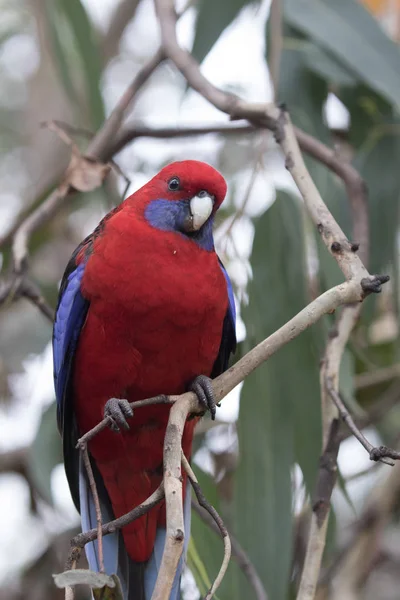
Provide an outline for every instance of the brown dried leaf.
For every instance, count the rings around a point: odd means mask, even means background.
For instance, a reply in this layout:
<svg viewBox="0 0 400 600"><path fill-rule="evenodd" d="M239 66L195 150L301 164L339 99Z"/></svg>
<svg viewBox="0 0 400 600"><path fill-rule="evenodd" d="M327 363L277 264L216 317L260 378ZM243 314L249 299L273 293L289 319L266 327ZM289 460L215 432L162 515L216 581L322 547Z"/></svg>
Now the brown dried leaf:
<svg viewBox="0 0 400 600"><path fill-rule="evenodd" d="M111 168L109 164L105 164L88 157L83 156L75 146L72 149L71 161L67 169L64 182L68 184L75 189L82 192L92 191L101 186L105 178L108 174Z"/></svg>
<svg viewBox="0 0 400 600"><path fill-rule="evenodd" d="M93 588L101 588L105 586L111 588L115 587L116 583L114 576L109 576L103 573L99 573L85 569L73 569L52 576L57 587L62 588L79 584L86 584Z"/></svg>

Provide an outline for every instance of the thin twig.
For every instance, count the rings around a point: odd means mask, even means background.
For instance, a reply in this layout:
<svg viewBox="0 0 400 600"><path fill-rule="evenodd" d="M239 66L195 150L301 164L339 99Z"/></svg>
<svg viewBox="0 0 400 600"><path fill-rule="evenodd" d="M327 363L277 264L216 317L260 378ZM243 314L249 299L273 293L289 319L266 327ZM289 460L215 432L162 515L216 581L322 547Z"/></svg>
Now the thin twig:
<svg viewBox="0 0 400 600"><path fill-rule="evenodd" d="M182 463L185 470L196 495L199 505L205 509L213 519L217 525L224 542L224 558L217 576L209 591L206 595L205 600L211 600L221 583L228 567L231 554L231 542L229 534L222 519L216 510L207 500L204 495L198 482L197 478L182 450Z"/></svg>
<svg viewBox="0 0 400 600"><path fill-rule="evenodd" d="M126 90L98 133L95 136L89 145L86 155L102 161L106 162L111 158L110 151L111 145L122 123L124 117L133 100L158 66L162 63L165 58L164 53L160 47L149 61L143 65L131 83Z"/></svg>
<svg viewBox="0 0 400 600"><path fill-rule="evenodd" d="M383 462L391 466L395 466L393 462L384 457L388 457L396 460L400 460L400 452L396 451L385 446L375 447L369 442L356 425L353 419L344 404L338 392L333 387L330 381L327 386L327 389L331 397L339 412L340 416L361 444L368 452L371 460Z"/></svg>
<svg viewBox="0 0 400 600"><path fill-rule="evenodd" d="M159 139L170 139L184 137L189 137L213 134L234 135L241 134L250 134L259 131L255 126L246 122L243 124L225 123L206 126L182 127L173 127L151 128L139 125L124 129L116 140L111 150L112 154L115 155L131 142L141 137Z"/></svg>
<svg viewBox="0 0 400 600"><path fill-rule="evenodd" d="M102 518L99 498L97 488L95 481L87 447L87 444L83 443L80 446L80 451L82 455L82 459L87 473L90 489L92 494L95 507L97 527L98 552L99 556L99 562L100 572L104 573L104 559L103 550L102 527Z"/></svg>
<svg viewBox="0 0 400 600"><path fill-rule="evenodd" d="M32 303L37 306L41 313L52 323L54 319L54 310L51 308L42 295L38 286L34 282L27 278L24 278L22 283L19 289L19 293L24 297L28 299Z"/></svg>
<svg viewBox="0 0 400 600"><path fill-rule="evenodd" d="M101 531L103 536L107 535L121 529L132 522L145 514L160 502L164 497L164 485L162 481L158 488L141 504L122 516L106 524L102 525ZM70 554L76 552L77 547L79 549L83 548L86 544L95 540L98 538L98 530L95 528L83 533L80 533L71 540L71 549Z"/></svg>
<svg viewBox="0 0 400 600"><path fill-rule="evenodd" d="M254 591L257 600L268 600L268 597L261 580L254 566L236 538L230 533L229 533L232 549L232 555L247 578ZM208 512L200 506L198 502L193 499L192 502L192 508L199 516L215 533L220 534L220 531L218 526Z"/></svg>

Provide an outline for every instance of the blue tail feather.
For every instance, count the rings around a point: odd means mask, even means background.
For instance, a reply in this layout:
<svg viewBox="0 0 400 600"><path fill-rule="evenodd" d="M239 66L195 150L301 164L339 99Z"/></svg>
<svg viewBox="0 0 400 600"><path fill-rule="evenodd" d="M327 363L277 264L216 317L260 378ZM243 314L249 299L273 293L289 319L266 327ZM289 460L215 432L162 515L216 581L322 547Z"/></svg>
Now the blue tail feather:
<svg viewBox="0 0 400 600"><path fill-rule="evenodd" d="M124 546L122 534L118 531L103 537L103 545L104 565L106 573L110 575L116 573L120 579L124 600L151 600L161 562L165 544L166 528L158 527L152 555L147 563L134 563L128 556ZM80 458L79 469L79 484L82 531L87 531L97 527L96 512L83 461ZM180 600L180 583L183 570L190 536L191 508L191 487L188 481L185 495L184 510L185 537L183 554L179 562L171 593L170 600ZM98 545L97 540L86 544L85 550L90 570L99 571L100 567L98 555ZM104 523L114 519L109 503L101 500L103 495L99 494L102 517Z"/></svg>

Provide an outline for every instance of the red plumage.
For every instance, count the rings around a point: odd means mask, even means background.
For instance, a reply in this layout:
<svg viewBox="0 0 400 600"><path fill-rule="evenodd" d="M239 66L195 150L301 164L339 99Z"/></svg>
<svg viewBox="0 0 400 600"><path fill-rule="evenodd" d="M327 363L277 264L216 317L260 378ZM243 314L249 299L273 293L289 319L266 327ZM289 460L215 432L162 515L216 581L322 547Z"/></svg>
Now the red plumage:
<svg viewBox="0 0 400 600"><path fill-rule="evenodd" d="M228 304L227 286L215 252L206 250L184 236L171 231L159 231L147 222L144 211L151 201L160 198L174 201L194 196L200 189L206 189L216 197L214 211L224 198L226 186L222 176L210 166L193 161L185 161L163 169L158 175L124 202L104 223L102 230L94 241L92 253L88 260L82 282L82 294L91 302L87 317L81 332L77 349L73 376L74 408L80 433L86 432L102 419L105 404L110 397L127 398L130 402L163 393L180 395L198 374L210 375L219 350L224 319ZM103 478L116 517L121 516L145 500L161 482L163 441L169 413L169 406L160 405L137 409L130 423L130 431L117 433L106 429L92 440L89 448ZM157 524L165 524L165 507L161 504L123 530L124 540L129 555L136 562L148 561L153 548ZM190 457L194 426L197 419L187 421L183 437L183 451ZM181 179L181 192L167 192L166 182L175 175Z"/></svg>

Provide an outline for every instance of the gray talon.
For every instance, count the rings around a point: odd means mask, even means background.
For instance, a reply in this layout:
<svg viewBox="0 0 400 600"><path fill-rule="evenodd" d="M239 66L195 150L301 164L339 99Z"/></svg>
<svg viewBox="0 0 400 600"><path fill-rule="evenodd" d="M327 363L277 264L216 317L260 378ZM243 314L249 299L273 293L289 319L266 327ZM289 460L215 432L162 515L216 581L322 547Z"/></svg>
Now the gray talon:
<svg viewBox="0 0 400 600"><path fill-rule="evenodd" d="M208 377L204 375L200 375L193 380L188 389L196 394L199 401L205 408L205 409L210 411L211 419L215 421L216 411L216 404L212 384L212 380Z"/></svg>
<svg viewBox="0 0 400 600"><path fill-rule="evenodd" d="M119 432L121 428L127 430L129 430L130 427L126 419L133 417L133 411L127 399L110 398L106 403L104 410L104 417L110 417L111 419L110 428L114 431Z"/></svg>

